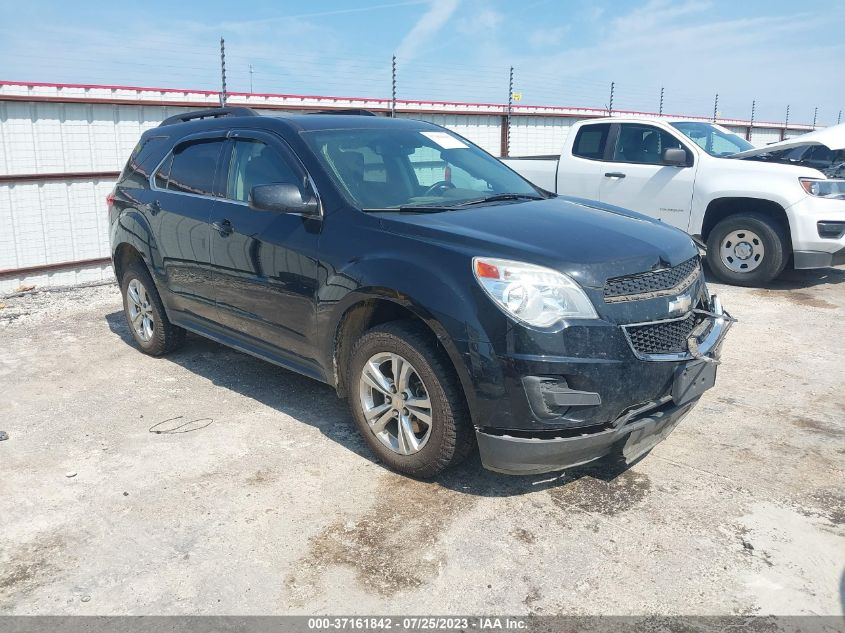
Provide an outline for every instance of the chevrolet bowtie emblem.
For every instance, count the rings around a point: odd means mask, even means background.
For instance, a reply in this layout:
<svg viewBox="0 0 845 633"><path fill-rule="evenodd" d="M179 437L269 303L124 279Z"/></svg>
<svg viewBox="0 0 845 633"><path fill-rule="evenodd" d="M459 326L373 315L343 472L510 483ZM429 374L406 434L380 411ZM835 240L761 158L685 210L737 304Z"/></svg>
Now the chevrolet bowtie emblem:
<svg viewBox="0 0 845 633"><path fill-rule="evenodd" d="M670 299L668 308L670 316L677 316L685 314L692 308L692 297L688 292L673 299Z"/></svg>

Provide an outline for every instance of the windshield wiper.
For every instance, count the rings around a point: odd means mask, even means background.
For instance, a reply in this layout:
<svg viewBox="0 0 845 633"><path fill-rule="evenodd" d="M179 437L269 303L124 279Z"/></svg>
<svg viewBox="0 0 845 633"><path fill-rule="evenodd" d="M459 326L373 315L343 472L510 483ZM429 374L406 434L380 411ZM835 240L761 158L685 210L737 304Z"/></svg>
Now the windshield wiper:
<svg viewBox="0 0 845 633"><path fill-rule="evenodd" d="M482 198L472 200L458 204L457 207L463 207L499 201L518 200L541 200L546 198L541 196L532 194L506 193L492 195Z"/></svg>
<svg viewBox="0 0 845 633"><path fill-rule="evenodd" d="M455 209L457 205L422 205L418 206L412 205L405 205L405 206L378 208L364 208L363 211L368 212L413 212L430 213L446 211Z"/></svg>

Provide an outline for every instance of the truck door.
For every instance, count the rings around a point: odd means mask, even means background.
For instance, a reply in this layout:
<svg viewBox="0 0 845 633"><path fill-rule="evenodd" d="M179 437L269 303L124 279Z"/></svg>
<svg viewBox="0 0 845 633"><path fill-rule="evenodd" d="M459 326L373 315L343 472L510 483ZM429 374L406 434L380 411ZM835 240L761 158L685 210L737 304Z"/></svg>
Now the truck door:
<svg viewBox="0 0 845 633"><path fill-rule="evenodd" d="M686 231L688 227L697 165L694 161L694 154L684 143L668 132L648 124L632 123L615 124L611 148L603 165L599 196L601 202L633 210L655 218ZM663 152L670 148L681 148L687 152L687 164L683 166L665 165L662 161Z"/></svg>
<svg viewBox="0 0 845 633"><path fill-rule="evenodd" d="M558 168L556 193L566 195L594 200L599 200L601 179L604 172L602 161L605 155L607 143L610 135L611 123L583 124L578 130L570 151L568 142L561 159Z"/></svg>

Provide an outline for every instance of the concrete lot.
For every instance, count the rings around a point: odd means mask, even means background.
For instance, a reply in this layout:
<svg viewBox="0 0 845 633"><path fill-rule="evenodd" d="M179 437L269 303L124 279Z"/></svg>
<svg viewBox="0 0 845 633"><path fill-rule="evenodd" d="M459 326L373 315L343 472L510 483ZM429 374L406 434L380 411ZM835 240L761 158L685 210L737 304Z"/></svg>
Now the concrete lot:
<svg viewBox="0 0 845 633"><path fill-rule="evenodd" d="M0 426L11 438L0 443L0 613L34 614L335 613L739 614L842 613L845 596L845 365L845 269L791 273L770 290L713 287L740 320L728 339L717 385L663 445L626 472L599 465L554 477L510 478L482 471L477 458L432 483L423 483L392 474L372 460L341 402L330 388L194 336L180 352L161 360L144 356L130 344L116 285L32 294L0 299Z"/></svg>

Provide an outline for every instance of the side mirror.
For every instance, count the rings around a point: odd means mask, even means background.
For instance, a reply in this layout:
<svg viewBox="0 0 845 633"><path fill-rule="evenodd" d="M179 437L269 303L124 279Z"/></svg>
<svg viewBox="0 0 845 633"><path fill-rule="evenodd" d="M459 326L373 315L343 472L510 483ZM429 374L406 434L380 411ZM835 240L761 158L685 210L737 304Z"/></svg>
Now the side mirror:
<svg viewBox="0 0 845 633"><path fill-rule="evenodd" d="M662 160L662 164L672 166L687 166L687 155L685 150L680 148L668 148L663 151Z"/></svg>
<svg viewBox="0 0 845 633"><path fill-rule="evenodd" d="M319 205L316 199L303 200L300 189L294 184L275 184L259 185L252 188L250 193L249 202L250 207L257 210L284 213L289 213L314 216L319 214Z"/></svg>

